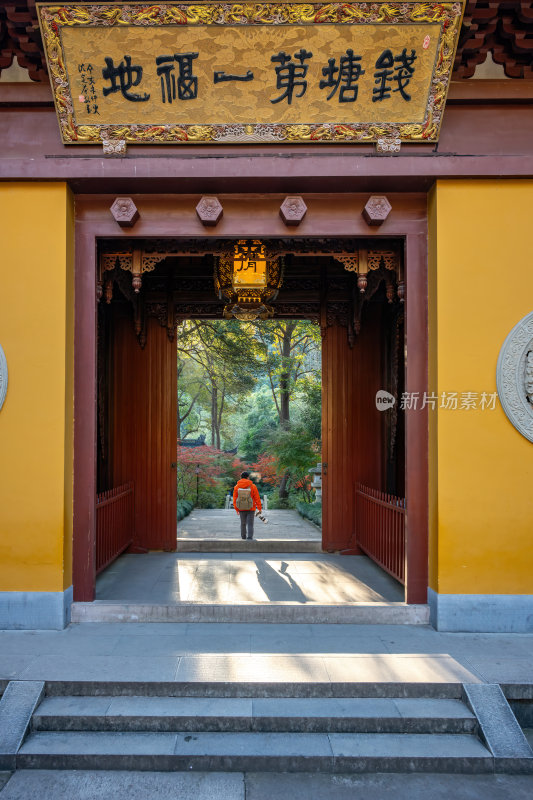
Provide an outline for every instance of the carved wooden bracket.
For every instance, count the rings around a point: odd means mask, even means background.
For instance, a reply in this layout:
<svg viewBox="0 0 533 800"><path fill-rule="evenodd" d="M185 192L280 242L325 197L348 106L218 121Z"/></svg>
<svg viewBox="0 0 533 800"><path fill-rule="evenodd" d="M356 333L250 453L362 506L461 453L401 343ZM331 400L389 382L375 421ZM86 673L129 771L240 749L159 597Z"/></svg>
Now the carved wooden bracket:
<svg viewBox="0 0 533 800"><path fill-rule="evenodd" d="M385 282L385 296L388 304L393 304L396 296L400 303L404 303L405 287L402 275L402 265L400 249L368 248L369 241L363 241L365 246L359 246L349 253L333 253L333 258L344 266L346 270L356 276L356 281L354 289L352 312L347 323L349 347L354 345L356 334L360 333L362 309L365 303L369 301L378 290L381 284ZM343 321L336 324L345 324Z"/></svg>
<svg viewBox="0 0 533 800"><path fill-rule="evenodd" d="M401 140L399 136L393 135L392 136L379 138L375 144L376 153L380 155L386 155L398 153L400 152L401 144Z"/></svg>
<svg viewBox="0 0 533 800"><path fill-rule="evenodd" d="M281 205L279 210L280 216L286 226L298 226L304 218L307 212L307 207L302 197L300 196L287 196Z"/></svg>
<svg viewBox="0 0 533 800"><path fill-rule="evenodd" d="M173 299L172 294L168 293L166 302L147 302L146 307L147 316L155 317L158 321L162 328L166 328L169 341L173 342L176 334L176 327L178 323L178 316Z"/></svg>
<svg viewBox="0 0 533 800"><path fill-rule="evenodd" d="M100 263L99 276L97 282L97 298L99 302L103 293L104 273L113 270L118 266L122 270L131 272L132 276L132 285L135 293L139 294L142 284L142 274L153 271L157 265L167 257L168 253L164 252L148 252L138 249L133 249L132 251L126 252L104 253L100 255ZM106 289L106 301L110 303L112 295L112 287L108 297L108 289Z"/></svg>
<svg viewBox="0 0 533 800"><path fill-rule="evenodd" d="M102 139L103 151L104 156L109 157L122 157L126 155L127 145L125 139Z"/></svg>
<svg viewBox="0 0 533 800"><path fill-rule="evenodd" d="M392 207L386 196L371 196L365 205L362 214L368 225L373 226L379 226L386 220L392 209Z"/></svg>
<svg viewBox="0 0 533 800"><path fill-rule="evenodd" d="M342 263L345 269L350 272L358 273L359 261L359 254L357 250L353 253L348 254L335 254L334 259L340 263Z"/></svg>
<svg viewBox="0 0 533 800"><path fill-rule="evenodd" d="M104 253L100 255L96 292L97 300L99 303L104 293L104 280L106 283L106 302L110 304L112 297L112 289L113 279L106 280L105 272L112 272L116 268L131 271L132 256L132 252L119 252L115 253ZM111 283L111 289L109 289L109 283Z"/></svg>
<svg viewBox="0 0 533 800"><path fill-rule="evenodd" d="M364 254L366 251L366 263L369 270L377 270L381 267L394 272L397 272L399 267L399 254L394 250L377 249L367 251L361 250L361 260L364 260Z"/></svg>
<svg viewBox="0 0 533 800"><path fill-rule="evenodd" d="M389 303L393 302L395 290L394 285L396 278L399 282L397 290L398 297L403 303L404 295L404 284L400 274L401 264L400 254L397 250L369 249L363 246L350 253L333 254L334 259L343 265L346 270L357 274L357 284L360 294L365 294L369 281L368 276L370 272L375 272L379 270L384 270L386 275L386 295Z"/></svg>
<svg viewBox="0 0 533 800"><path fill-rule="evenodd" d="M122 227L133 227L140 217L139 211L131 197L117 197L110 208L111 213L116 222Z"/></svg>
<svg viewBox="0 0 533 800"><path fill-rule="evenodd" d="M215 227L223 216L223 208L217 197L213 196L203 196L196 207L196 212L198 217L204 226L209 227Z"/></svg>

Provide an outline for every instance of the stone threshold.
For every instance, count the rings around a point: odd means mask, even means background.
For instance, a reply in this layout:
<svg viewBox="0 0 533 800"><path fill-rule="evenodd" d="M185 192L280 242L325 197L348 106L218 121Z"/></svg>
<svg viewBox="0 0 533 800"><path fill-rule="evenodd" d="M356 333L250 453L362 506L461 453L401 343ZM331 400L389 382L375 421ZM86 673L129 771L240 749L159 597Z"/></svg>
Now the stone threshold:
<svg viewBox="0 0 533 800"><path fill-rule="evenodd" d="M177 538L177 553L188 553L251 553L322 553L322 543L320 539L313 540L285 539L261 539L245 540L239 539L181 538Z"/></svg>
<svg viewBox="0 0 533 800"><path fill-rule="evenodd" d="M348 624L425 625L429 624L429 606L425 604L411 604L388 602L334 604L277 602L254 603L238 602L229 604L180 602L168 605L96 601L92 602L73 602L71 609L71 619L72 623L93 622L200 622L239 623Z"/></svg>

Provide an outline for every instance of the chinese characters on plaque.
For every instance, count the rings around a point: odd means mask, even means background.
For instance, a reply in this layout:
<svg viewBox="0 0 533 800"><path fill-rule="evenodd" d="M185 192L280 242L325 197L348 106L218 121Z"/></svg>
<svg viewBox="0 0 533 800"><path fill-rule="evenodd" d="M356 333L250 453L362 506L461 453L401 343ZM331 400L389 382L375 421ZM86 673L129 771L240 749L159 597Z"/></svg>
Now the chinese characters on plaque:
<svg viewBox="0 0 533 800"><path fill-rule="evenodd" d="M97 100L97 95L95 87L95 79L93 75L93 64L78 63L78 71L80 76L81 92L79 96L79 101L85 104L86 108L87 114L99 114Z"/></svg>
<svg viewBox="0 0 533 800"><path fill-rule="evenodd" d="M343 141L366 142L389 136L405 141L438 140L462 14L462 3L407 3L373 4L354 2L333 5L286 3L280 5L217 3L194 4L162 2L146 7L141 4L40 5L39 14L62 135L65 142L99 142L116 137L131 142Z"/></svg>
<svg viewBox="0 0 533 800"><path fill-rule="evenodd" d="M193 60L199 58L199 52L155 56L156 74L160 79L161 103L171 103L176 100L198 100L198 77L193 74ZM389 48L384 50L375 63L372 102L391 99L391 92L399 92L404 101L411 102L411 95L406 91L415 71L416 50L412 49L409 55L405 47L396 57ZM339 57L339 66L336 58L329 58L326 66L322 67L322 75L326 78L319 81L319 89L331 88L325 100L329 101L336 95L339 103L354 103L358 96L358 78L366 72L362 67L362 55L354 55L352 48ZM310 65L305 62L313 57L313 53L302 48L292 56L283 51L271 56L270 61L275 64L276 90L283 90L281 94L269 102L276 104L285 100L290 106L295 98L304 97L308 86L307 73ZM117 66L109 55L104 58L106 66L101 70L103 79L110 82L102 88L103 97L119 91L124 99L131 102L147 102L150 98L150 93L139 93L130 91L141 84L144 67L139 64L132 65L131 55L125 55ZM248 68L244 75L226 74L223 70L213 71L213 84L235 81L249 82L254 80L254 72ZM86 69L93 71L93 65L78 64L78 70L82 75ZM92 99L96 99L94 92L94 80L91 76L92 86Z"/></svg>

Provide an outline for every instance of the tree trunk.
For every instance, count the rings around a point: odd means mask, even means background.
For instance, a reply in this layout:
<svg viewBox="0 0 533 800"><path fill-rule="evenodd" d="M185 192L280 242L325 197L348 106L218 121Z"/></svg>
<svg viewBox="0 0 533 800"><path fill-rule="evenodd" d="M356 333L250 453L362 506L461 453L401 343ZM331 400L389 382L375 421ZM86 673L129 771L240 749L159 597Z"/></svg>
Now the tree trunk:
<svg viewBox="0 0 533 800"><path fill-rule="evenodd" d="M221 449L221 441L220 432L225 400L225 386L223 385L222 393L220 403L220 408L217 410L216 425L217 449Z"/></svg>
<svg viewBox="0 0 533 800"><path fill-rule="evenodd" d="M280 423L283 428L288 428L290 421L290 408L289 404L290 396L290 382L288 372L284 372L280 374L279 386L280 390Z"/></svg>
<svg viewBox="0 0 533 800"><path fill-rule="evenodd" d="M218 445L216 443L217 439L217 427L218 405L218 392L217 387L213 382L211 385L211 443L214 448Z"/></svg>
<svg viewBox="0 0 533 800"><path fill-rule="evenodd" d="M281 427L287 429L290 423L290 386L291 364L292 338L297 324L295 321L286 323L281 343L282 369L279 382L280 400L280 421ZM289 470L285 470L280 483L279 492L280 501L288 498L289 494L289 482L290 474Z"/></svg>
<svg viewBox="0 0 533 800"><path fill-rule="evenodd" d="M187 410L184 415L180 415L180 410L179 399L178 397L177 426L178 439L182 440L182 426L192 411L196 402L198 396L198 392L191 402Z"/></svg>
<svg viewBox="0 0 533 800"><path fill-rule="evenodd" d="M279 488L279 492L278 492L280 500L288 498L288 480L290 475L289 470L285 470L281 480Z"/></svg>
<svg viewBox="0 0 533 800"><path fill-rule="evenodd" d="M292 337L297 323L293 322L287 322L282 338L281 345L282 369L280 376L279 386L280 394L280 423L282 427L288 428L290 421L290 386Z"/></svg>

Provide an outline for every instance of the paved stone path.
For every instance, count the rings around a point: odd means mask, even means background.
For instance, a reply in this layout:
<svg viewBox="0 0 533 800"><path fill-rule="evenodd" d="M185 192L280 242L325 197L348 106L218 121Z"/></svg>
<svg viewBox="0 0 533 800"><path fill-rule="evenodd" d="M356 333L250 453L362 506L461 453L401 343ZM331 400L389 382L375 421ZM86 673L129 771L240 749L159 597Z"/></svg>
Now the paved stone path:
<svg viewBox="0 0 533 800"><path fill-rule="evenodd" d="M188 517L178 523L178 538L193 539L211 539L240 540L240 521L234 509L194 509ZM300 540L321 541L321 530L302 517L296 510L269 510L265 514L269 521L266 525L256 518L254 529L254 536L259 540L271 539L282 540Z"/></svg>
<svg viewBox="0 0 533 800"><path fill-rule="evenodd" d="M277 624L225 623L74 623L62 631L0 631L0 681L13 680L141 681L216 680L254 679L258 681L374 681L533 683L533 634L483 634L441 633L426 625Z"/></svg>
<svg viewBox="0 0 533 800"><path fill-rule="evenodd" d="M325 554L267 554L250 552L225 554L211 553L155 553L121 556L97 579L96 600L107 603L170 604L183 602L206 603L266 603L270 602L339 604L359 602L404 602L403 587L365 556L345 556ZM249 547L253 552L254 542L249 542Z"/></svg>
<svg viewBox="0 0 533 800"><path fill-rule="evenodd" d="M116 800L226 800L298 800L416 800L449 800L450 796L457 800L510 800L531 800L533 777L526 775L511 775L379 774L350 775L346 774L206 773L179 773L114 772L78 770L74 771L20 770L13 775L0 795L0 800L67 800L100 800L104 797L112 797ZM0 787L4 784L0 772Z"/></svg>

